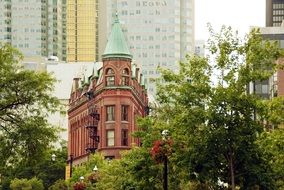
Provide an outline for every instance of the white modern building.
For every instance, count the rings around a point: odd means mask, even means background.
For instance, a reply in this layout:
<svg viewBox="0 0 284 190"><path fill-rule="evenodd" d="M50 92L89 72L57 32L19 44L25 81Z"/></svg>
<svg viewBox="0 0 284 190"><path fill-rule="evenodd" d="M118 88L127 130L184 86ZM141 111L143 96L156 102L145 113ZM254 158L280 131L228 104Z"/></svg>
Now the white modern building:
<svg viewBox="0 0 284 190"><path fill-rule="evenodd" d="M56 127L63 129L61 133L59 134L60 140L68 140L68 135L67 131L68 127L68 120L67 113L69 102L70 95L72 87L73 79L76 78L83 78L84 76L83 74L91 75L94 67L99 68L103 64L99 62L95 63L89 62L85 62L67 63L58 61L55 57L51 57L43 59L38 59L33 57L30 59L26 59L21 62L25 69L32 70L39 72L46 71L51 74L57 81L54 86L54 90L52 95L58 98L60 102L63 107L63 112L56 112L49 115L47 119L50 124Z"/></svg>
<svg viewBox="0 0 284 190"><path fill-rule="evenodd" d="M197 55L201 57L204 57L205 55L205 41L203 40L195 40L195 55Z"/></svg>
<svg viewBox="0 0 284 190"><path fill-rule="evenodd" d="M5 43L10 43L14 47L19 49L23 54L26 57L57 56L62 60L65 60L66 55L65 28L65 16L66 0L0 0L0 42Z"/></svg>
<svg viewBox="0 0 284 190"><path fill-rule="evenodd" d="M109 33L112 21L116 13L117 13L120 20L132 54L134 59L139 66L141 66L143 74L145 77L145 83L148 89L148 93L154 95L156 91L155 86L151 79L155 79L160 77L160 73L157 69L158 67L170 69L174 71L178 71L179 61L184 59L186 54L190 53L194 54L194 0L106 0L100 4L102 5L99 14L108 13L100 18L106 20L107 25L105 30ZM107 10L102 10L104 6ZM103 23L101 19L99 23Z"/></svg>
<svg viewBox="0 0 284 190"><path fill-rule="evenodd" d="M56 78L57 82L56 82L53 95L59 99L61 103L64 107L64 112L57 112L53 114L49 115L48 122L53 125L61 128L64 129L60 134L60 138L64 140L68 140L68 135L67 131L68 127L68 120L67 111L69 108L69 100L71 92L73 80L75 78L82 78L84 73L91 75L95 64L99 66L102 64L100 63L80 62L82 63L76 62L78 63L59 63L55 64L47 63L46 66L46 71L50 73Z"/></svg>

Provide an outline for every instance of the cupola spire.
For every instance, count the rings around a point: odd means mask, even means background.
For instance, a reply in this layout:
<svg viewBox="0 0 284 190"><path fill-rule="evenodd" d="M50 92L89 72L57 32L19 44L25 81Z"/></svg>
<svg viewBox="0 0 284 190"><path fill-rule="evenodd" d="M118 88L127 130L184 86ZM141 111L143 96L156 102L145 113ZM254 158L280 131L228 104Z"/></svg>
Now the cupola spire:
<svg viewBox="0 0 284 190"><path fill-rule="evenodd" d="M112 30L110 35L103 55L102 56L103 59L108 58L125 58L132 59L132 55L131 55L126 42L125 37L122 30L121 25L120 25L117 13L116 12L116 16L114 22L112 26Z"/></svg>

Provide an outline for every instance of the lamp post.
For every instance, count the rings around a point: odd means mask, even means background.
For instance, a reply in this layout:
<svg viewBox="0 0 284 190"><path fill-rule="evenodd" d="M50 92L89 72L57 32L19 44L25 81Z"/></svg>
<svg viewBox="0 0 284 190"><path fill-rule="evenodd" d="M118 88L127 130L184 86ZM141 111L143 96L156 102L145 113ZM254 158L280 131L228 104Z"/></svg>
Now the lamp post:
<svg viewBox="0 0 284 190"><path fill-rule="evenodd" d="M56 159L56 155L54 154L51 155L51 160L54 162Z"/></svg>
<svg viewBox="0 0 284 190"><path fill-rule="evenodd" d="M95 168L94 166L93 170L95 173L98 171L98 168L95 164Z"/></svg>
<svg viewBox="0 0 284 190"><path fill-rule="evenodd" d="M72 176L72 172L73 158L73 154L70 154L70 162L69 160L70 168L70 179Z"/></svg>
<svg viewBox="0 0 284 190"><path fill-rule="evenodd" d="M96 188L96 184L99 178L98 173L98 169L97 165L95 165L92 171L94 172L88 177L89 180L92 184L95 189L96 189L95 186Z"/></svg>
<svg viewBox="0 0 284 190"><path fill-rule="evenodd" d="M166 155L165 154L164 163L164 168L163 175L164 181L163 186L164 190L168 190L168 160Z"/></svg>
<svg viewBox="0 0 284 190"><path fill-rule="evenodd" d="M84 176L80 176L79 179L82 183L84 180Z"/></svg>
<svg viewBox="0 0 284 190"><path fill-rule="evenodd" d="M163 179L163 188L164 190L168 190L168 159L166 153L164 156L163 162L164 161ZM165 143L168 140L169 132L168 130L163 130L161 134L162 135L162 139Z"/></svg>

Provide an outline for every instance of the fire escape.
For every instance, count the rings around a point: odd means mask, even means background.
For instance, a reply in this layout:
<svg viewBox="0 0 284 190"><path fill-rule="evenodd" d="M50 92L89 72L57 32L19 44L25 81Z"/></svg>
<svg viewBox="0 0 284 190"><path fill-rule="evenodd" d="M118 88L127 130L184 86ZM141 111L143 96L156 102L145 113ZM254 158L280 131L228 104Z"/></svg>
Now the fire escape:
<svg viewBox="0 0 284 190"><path fill-rule="evenodd" d="M92 153L96 151L98 147L98 144L100 140L98 134L98 126L100 118L100 115L97 110L95 105L92 104L90 100L92 99L92 95L87 93L89 101L88 104L88 114L89 116L88 123L86 126L90 140L88 144L87 142L86 149L86 151Z"/></svg>

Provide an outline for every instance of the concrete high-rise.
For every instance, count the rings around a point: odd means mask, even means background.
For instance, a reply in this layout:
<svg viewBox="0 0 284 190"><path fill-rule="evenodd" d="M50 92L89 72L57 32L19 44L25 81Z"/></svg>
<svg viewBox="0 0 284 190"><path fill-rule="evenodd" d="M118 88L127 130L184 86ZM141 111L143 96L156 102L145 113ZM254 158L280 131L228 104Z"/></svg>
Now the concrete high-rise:
<svg viewBox="0 0 284 190"><path fill-rule="evenodd" d="M280 26L284 17L284 0L266 0L266 25L267 27L274 26Z"/></svg>
<svg viewBox="0 0 284 190"><path fill-rule="evenodd" d="M52 55L56 56L61 60L66 61L66 0L48 0L47 15L48 19L47 26L47 46L48 56Z"/></svg>
<svg viewBox="0 0 284 190"><path fill-rule="evenodd" d="M23 53L25 57L40 57L57 56L61 60L65 60L64 55L66 50L65 47L64 25L65 19L64 9L66 0L24 0L2 0L0 3L0 42L8 43L17 48Z"/></svg>
<svg viewBox="0 0 284 190"><path fill-rule="evenodd" d="M197 55L201 57L205 57L205 41L203 40L195 40L195 55Z"/></svg>
<svg viewBox="0 0 284 190"><path fill-rule="evenodd" d="M155 83L150 79L155 79L160 77L160 73L157 69L158 66L176 71L177 71L179 66L178 62L184 59L187 53L194 53L194 0L134 0L105 0L105 10L102 9L99 11L107 13L105 18L108 24L105 28L105 31L109 32L111 28L111 24L117 12L119 17L128 42L130 46L130 50L136 63L141 66L149 94L155 95Z"/></svg>
<svg viewBox="0 0 284 190"><path fill-rule="evenodd" d="M67 61L70 62L93 62L99 60L98 41L98 0L68 0L67 3Z"/></svg>

